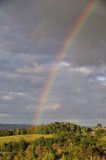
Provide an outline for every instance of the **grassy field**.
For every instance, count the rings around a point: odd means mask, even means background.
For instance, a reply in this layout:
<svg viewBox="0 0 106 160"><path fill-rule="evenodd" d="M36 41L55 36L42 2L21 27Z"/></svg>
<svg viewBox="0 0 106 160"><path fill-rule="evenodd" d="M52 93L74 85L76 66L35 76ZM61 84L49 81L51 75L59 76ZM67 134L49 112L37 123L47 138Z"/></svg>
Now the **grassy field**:
<svg viewBox="0 0 106 160"><path fill-rule="evenodd" d="M20 140L24 140L28 142L35 140L37 138L43 137L46 138L52 138L55 136L51 135L47 135L35 134L31 134L29 135L22 135L10 136L0 137L0 145L1 147L4 143L8 143L13 141L14 142L19 142Z"/></svg>
<svg viewBox="0 0 106 160"><path fill-rule="evenodd" d="M106 143L106 136L103 136L101 139L101 141Z"/></svg>

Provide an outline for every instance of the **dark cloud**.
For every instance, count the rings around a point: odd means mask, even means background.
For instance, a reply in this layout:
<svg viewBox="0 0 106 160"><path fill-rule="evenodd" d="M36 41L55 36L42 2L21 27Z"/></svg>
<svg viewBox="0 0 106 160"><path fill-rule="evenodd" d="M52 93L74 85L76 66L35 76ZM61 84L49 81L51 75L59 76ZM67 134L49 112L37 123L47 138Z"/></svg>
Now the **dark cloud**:
<svg viewBox="0 0 106 160"><path fill-rule="evenodd" d="M102 0L103 4L106 4L106 0Z"/></svg>
<svg viewBox="0 0 106 160"><path fill-rule="evenodd" d="M2 7L2 13L3 21L2 25L4 25L5 30L7 26L7 32L2 33L2 44L4 40L4 45L0 45L2 49L7 50L14 53L37 54L44 54L55 55L62 46L69 32L81 13L82 13L89 0L83 1L81 4L79 0L72 1L68 0L65 1L63 0L54 1L50 0L42 0L38 1L30 0L32 1L24 0L20 1L16 1L9 0L11 1L4 1L4 5L0 7ZM69 49L69 56L72 60L75 65L102 65L106 63L106 58L105 53L106 47L106 37L105 33L106 23L105 18L106 20L105 8L102 2L104 3L106 2L101 0L98 4L91 17L89 17L86 23L82 28L81 33L76 37L77 42L74 45L74 52L73 49L71 54Z"/></svg>

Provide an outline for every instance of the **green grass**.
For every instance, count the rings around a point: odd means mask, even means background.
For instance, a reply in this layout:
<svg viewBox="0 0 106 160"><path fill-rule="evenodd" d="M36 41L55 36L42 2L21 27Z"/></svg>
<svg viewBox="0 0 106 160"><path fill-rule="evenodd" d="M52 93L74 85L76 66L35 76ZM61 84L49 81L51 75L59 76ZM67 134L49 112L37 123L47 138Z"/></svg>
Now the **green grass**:
<svg viewBox="0 0 106 160"><path fill-rule="evenodd" d="M4 143L8 143L13 141L14 142L18 142L22 140L24 140L28 142L33 141L37 138L43 137L46 138L53 138L54 136L50 134L51 135L47 135L35 134L32 134L28 135L22 135L8 136L0 137L0 145L1 147Z"/></svg>
<svg viewBox="0 0 106 160"><path fill-rule="evenodd" d="M106 142L106 136L103 136L101 139L101 141Z"/></svg>

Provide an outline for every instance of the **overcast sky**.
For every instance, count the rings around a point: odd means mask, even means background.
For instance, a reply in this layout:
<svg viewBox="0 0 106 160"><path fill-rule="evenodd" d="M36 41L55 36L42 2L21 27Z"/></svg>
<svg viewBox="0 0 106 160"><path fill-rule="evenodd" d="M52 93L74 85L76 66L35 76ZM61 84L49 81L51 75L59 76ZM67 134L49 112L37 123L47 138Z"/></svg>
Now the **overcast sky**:
<svg viewBox="0 0 106 160"><path fill-rule="evenodd" d="M56 68L51 68L56 61L56 56L58 52L65 40L76 20L83 11L89 1L90 0L17 0L2 0L0 3L0 123L32 123L35 117L36 108L40 97L44 89L44 85L50 72ZM72 46L68 49L65 57L59 65L59 70L49 94L47 102L43 107L44 112L40 122L45 123L53 121L72 121L84 125L94 125L99 122L106 125L106 52L106 0L100 0L95 10L81 30Z"/></svg>

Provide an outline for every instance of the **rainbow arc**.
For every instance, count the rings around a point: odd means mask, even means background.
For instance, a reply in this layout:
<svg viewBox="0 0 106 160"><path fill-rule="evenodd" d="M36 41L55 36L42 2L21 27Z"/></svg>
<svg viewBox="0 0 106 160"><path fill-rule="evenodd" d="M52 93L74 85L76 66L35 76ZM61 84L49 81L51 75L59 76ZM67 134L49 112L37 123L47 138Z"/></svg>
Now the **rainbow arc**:
<svg viewBox="0 0 106 160"><path fill-rule="evenodd" d="M96 6L97 8L98 0L89 0L88 4L86 6L80 16L79 15L76 21L73 26L73 27L70 28L68 34L65 39L63 44L62 45L61 49L59 50L56 57L56 61L52 66L51 68L55 68L56 69L51 69L51 73L50 71L48 78L45 83L44 86L43 92L39 99L39 101L36 107L34 123L35 124L39 123L42 118L42 116L44 112L44 107L46 104L48 97L49 94L52 88L52 86L57 74L58 74L59 66L59 65L65 57L67 55L67 51L72 47L75 41L79 35L81 31L84 27L86 23L92 15L95 10Z"/></svg>

